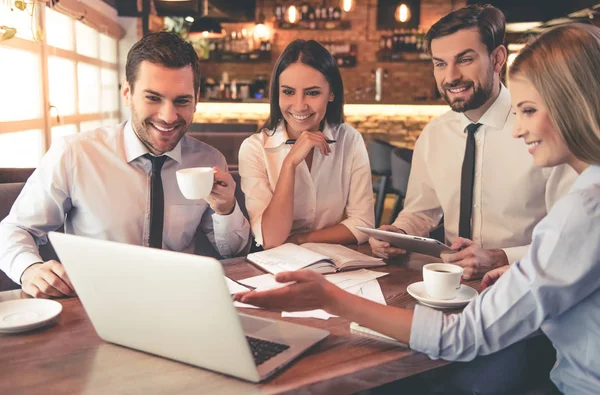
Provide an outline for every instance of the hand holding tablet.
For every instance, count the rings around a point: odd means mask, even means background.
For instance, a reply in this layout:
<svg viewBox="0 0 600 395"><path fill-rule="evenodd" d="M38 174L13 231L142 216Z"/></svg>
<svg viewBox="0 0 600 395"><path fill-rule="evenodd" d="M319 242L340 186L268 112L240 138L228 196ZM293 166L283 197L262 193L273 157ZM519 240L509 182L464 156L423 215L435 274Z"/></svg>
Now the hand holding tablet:
<svg viewBox="0 0 600 395"><path fill-rule="evenodd" d="M408 252L412 252L424 254L440 258L441 253L445 252L452 253L456 252L446 245L434 239L423 237L410 235L378 229L373 229L360 226L355 227L360 231L376 239L389 242L392 246L406 250Z"/></svg>

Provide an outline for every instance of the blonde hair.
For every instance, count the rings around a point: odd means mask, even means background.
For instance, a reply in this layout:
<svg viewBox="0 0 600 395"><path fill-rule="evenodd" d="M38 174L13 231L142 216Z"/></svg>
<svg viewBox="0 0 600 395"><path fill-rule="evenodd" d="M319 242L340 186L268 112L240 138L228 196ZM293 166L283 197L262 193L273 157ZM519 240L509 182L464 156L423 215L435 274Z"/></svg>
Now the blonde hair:
<svg viewBox="0 0 600 395"><path fill-rule="evenodd" d="M587 163L600 164L600 28L590 25L575 23L560 26L546 32L522 50L510 69L510 78L524 78L532 84L542 97L548 110L550 118L573 155L580 160Z"/></svg>

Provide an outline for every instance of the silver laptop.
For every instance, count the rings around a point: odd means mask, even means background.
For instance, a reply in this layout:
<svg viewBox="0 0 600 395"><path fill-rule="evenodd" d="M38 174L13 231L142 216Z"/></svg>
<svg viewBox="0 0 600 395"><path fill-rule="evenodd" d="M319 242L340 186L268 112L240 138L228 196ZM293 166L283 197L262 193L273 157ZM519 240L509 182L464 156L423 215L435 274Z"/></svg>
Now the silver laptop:
<svg viewBox="0 0 600 395"><path fill-rule="evenodd" d="M106 341L168 358L254 382L261 381L278 371L309 348L329 335L327 331L280 321L276 321L240 314L233 305L220 262L212 258L92 239L59 233L51 232L49 237L98 335Z"/></svg>

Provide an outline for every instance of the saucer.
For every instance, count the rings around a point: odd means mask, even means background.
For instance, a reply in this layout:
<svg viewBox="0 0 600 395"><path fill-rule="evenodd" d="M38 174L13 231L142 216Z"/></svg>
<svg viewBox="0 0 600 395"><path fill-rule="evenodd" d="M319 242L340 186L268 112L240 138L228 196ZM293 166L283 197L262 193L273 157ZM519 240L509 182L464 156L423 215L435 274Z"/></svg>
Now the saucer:
<svg viewBox="0 0 600 395"><path fill-rule="evenodd" d="M462 284L454 298L443 300L430 297L426 292L424 282L420 281L412 284L407 287L407 292L422 304L433 308L444 309L457 308L466 305L478 295L477 291L468 285Z"/></svg>
<svg viewBox="0 0 600 395"><path fill-rule="evenodd" d="M18 299L2 302L0 304L0 333L17 333L31 330L45 325L49 323L62 312L62 305L56 301L44 299Z"/></svg>

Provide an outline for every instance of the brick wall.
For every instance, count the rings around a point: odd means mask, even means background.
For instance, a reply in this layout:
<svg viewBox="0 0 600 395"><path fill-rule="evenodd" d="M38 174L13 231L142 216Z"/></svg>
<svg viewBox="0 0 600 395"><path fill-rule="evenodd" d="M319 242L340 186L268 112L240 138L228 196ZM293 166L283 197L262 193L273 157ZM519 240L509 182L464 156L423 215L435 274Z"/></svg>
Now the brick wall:
<svg viewBox="0 0 600 395"><path fill-rule="evenodd" d="M435 100L435 85L432 75L431 61L396 62L377 62L376 53L379 48L379 37L391 31L378 31L376 25L376 16L377 0L356 0L356 8L345 16L352 24L352 30L289 30L273 29L275 0L263 0L257 2L257 13L260 13L260 6L273 33L273 56L270 63L203 63L202 68L206 76L219 80L222 72L228 71L230 78L252 80L259 74L265 75L269 80L275 61L287 44L297 38L356 43L358 55L356 67L341 69L345 87L346 103L374 103L375 85L372 75L375 68L382 67L388 71L388 76L383 85L382 103L401 104L431 102ZM441 17L453 9L460 8L466 4L466 0L421 0L420 24L418 29L425 30ZM227 31L239 31L243 28L251 30L254 24L222 24ZM280 0L281 4L298 6L302 0ZM320 4L320 0L306 0L313 6Z"/></svg>

